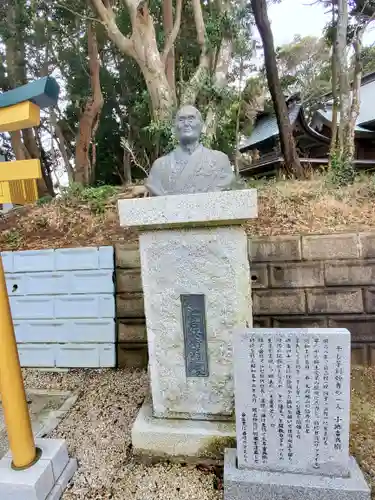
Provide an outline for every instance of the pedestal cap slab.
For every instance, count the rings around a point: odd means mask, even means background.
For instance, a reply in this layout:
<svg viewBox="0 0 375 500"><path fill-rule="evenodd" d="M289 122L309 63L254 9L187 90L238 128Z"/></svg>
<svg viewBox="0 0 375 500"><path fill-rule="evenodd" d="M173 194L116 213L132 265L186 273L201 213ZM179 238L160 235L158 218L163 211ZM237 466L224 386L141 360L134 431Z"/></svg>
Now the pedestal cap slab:
<svg viewBox="0 0 375 500"><path fill-rule="evenodd" d="M249 219L257 217L257 192L254 188L247 190L241 190L165 196L126 200L119 200L118 205L120 221L120 226L137 228L141 230L163 229L180 227L219 226L225 226L243 223Z"/></svg>

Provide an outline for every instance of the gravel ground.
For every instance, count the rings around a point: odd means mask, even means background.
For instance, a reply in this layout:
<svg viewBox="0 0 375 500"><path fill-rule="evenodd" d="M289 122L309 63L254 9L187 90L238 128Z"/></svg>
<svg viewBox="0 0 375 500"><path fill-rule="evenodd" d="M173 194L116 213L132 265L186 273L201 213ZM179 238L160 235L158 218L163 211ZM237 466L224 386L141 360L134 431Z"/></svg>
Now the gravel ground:
<svg viewBox="0 0 375 500"><path fill-rule="evenodd" d="M209 471L195 468L168 464L161 464L150 467L136 464L132 457L131 444L131 426L148 390L147 374L143 371L115 370L76 370L64 373L54 373L29 370L23 370L26 388L41 389L79 390L78 401L50 437L66 438L68 444L70 455L78 459L79 469L75 475L72 483L63 496L63 500L107 500L223 500L222 490L217 490L218 482L217 477Z"/></svg>
<svg viewBox="0 0 375 500"><path fill-rule="evenodd" d="M113 370L76 370L65 373L52 373L29 370L23 370L27 389L49 389L79 391L78 401L50 437L61 437L67 440L71 456L79 460L79 470L75 475L72 483L63 496L63 500L107 500L223 500L223 494L220 480L209 470L166 464L147 466L136 464L132 457L131 444L131 426L148 390L147 374L143 371ZM372 500L375 500L375 368L360 369L355 367L352 372L351 409L351 452L357 459L373 489Z"/></svg>

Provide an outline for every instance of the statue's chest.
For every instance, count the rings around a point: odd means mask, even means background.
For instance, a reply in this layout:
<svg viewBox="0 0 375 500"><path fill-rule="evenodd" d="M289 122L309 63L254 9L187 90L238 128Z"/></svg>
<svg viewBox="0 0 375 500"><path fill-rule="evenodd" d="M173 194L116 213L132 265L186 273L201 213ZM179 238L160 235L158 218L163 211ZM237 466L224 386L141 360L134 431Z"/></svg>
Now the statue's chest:
<svg viewBox="0 0 375 500"><path fill-rule="evenodd" d="M169 172L169 181L172 183L176 182L181 176L184 172L186 174L191 168L190 162L191 160L191 155L185 154L174 155L172 160Z"/></svg>

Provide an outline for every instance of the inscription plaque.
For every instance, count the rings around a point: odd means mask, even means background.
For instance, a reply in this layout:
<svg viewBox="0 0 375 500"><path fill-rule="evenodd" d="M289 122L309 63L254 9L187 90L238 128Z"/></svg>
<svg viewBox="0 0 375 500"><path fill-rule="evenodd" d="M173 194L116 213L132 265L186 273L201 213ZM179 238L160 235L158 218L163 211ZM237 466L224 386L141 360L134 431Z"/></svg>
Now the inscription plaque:
<svg viewBox="0 0 375 500"><path fill-rule="evenodd" d="M346 329L247 329L234 334L235 401L237 420L237 444L239 468L261 469L275 471L303 473L345 477L348 473L349 447L350 344L350 334Z"/></svg>
<svg viewBox="0 0 375 500"><path fill-rule="evenodd" d="M186 377L208 377L209 375L207 344L206 319L205 312L205 296L202 294L184 294L180 296L182 311L182 319L184 339L184 346Z"/></svg>

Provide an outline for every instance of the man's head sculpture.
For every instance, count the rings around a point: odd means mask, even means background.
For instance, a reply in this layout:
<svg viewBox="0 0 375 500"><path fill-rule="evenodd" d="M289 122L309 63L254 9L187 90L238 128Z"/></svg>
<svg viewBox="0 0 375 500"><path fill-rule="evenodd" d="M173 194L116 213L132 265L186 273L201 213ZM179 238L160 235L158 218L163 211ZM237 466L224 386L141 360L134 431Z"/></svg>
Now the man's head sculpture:
<svg viewBox="0 0 375 500"><path fill-rule="evenodd" d="M203 121L200 112L194 106L182 106L176 114L174 126L174 133L180 145L168 154L156 160L152 167L146 183L147 192L152 196L201 193L231 189L234 184L234 174L228 156L221 152L206 148L199 141L203 127Z"/></svg>
<svg viewBox="0 0 375 500"><path fill-rule="evenodd" d="M203 120L201 114L198 109L193 106L188 105L180 108L176 115L175 120L174 131L177 138L181 145L193 144L199 141L202 132L203 126Z"/></svg>

